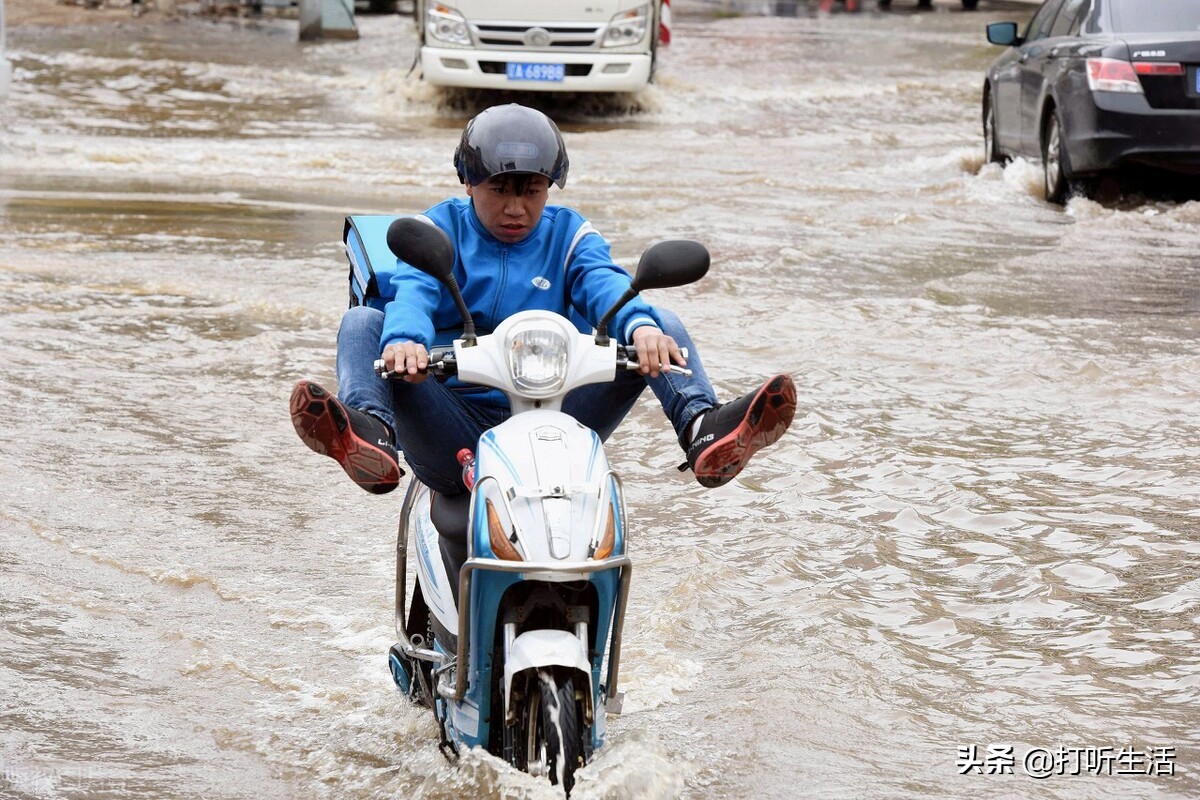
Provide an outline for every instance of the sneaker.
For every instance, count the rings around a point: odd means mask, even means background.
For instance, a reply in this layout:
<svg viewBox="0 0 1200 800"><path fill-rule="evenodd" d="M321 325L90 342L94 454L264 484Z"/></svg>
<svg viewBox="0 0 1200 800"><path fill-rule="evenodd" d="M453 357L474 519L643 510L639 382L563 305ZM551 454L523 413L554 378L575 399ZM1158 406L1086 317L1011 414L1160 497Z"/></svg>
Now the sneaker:
<svg viewBox="0 0 1200 800"><path fill-rule="evenodd" d="M796 405L796 390L790 375L782 374L768 379L760 388L728 404L719 404L705 413L687 451L687 463L681 470L690 466L698 482L708 488L722 486L734 478L744 467L754 453L778 440L792 423Z"/></svg>
<svg viewBox="0 0 1200 800"><path fill-rule="evenodd" d="M315 382L301 379L294 387L290 402L291 417L298 436L314 451L334 458L356 484L374 494L383 494L395 489L404 473L398 463L398 454L391 432L385 424L374 416L347 406Z"/></svg>

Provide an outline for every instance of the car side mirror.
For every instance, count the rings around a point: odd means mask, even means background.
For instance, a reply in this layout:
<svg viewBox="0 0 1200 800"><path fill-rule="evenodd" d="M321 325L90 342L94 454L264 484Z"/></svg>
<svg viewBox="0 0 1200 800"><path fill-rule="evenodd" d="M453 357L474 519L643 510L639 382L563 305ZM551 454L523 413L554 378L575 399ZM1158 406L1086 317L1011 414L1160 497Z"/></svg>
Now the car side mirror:
<svg viewBox="0 0 1200 800"><path fill-rule="evenodd" d="M997 22L988 24L986 30L989 43L1002 46L1016 46L1020 44L1022 40L1018 35L1018 27L1016 22Z"/></svg>

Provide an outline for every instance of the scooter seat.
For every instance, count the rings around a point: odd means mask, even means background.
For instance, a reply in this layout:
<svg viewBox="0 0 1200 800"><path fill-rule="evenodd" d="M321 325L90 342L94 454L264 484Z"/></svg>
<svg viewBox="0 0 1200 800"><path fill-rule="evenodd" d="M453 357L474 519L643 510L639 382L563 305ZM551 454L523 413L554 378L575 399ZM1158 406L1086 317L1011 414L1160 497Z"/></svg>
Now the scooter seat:
<svg viewBox="0 0 1200 800"><path fill-rule="evenodd" d="M442 537L461 541L465 544L470 508L471 493L465 493L449 496L431 491L430 519Z"/></svg>

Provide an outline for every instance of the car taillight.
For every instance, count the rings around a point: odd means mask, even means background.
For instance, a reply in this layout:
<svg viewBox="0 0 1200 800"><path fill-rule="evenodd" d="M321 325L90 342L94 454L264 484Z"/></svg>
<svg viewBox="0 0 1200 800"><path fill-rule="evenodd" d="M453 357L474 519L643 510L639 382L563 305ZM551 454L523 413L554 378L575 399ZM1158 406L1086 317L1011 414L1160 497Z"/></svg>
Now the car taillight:
<svg viewBox="0 0 1200 800"><path fill-rule="evenodd" d="M1133 66L1130 62L1108 58L1087 58L1089 88L1093 91L1103 91L1133 93L1142 93L1143 90Z"/></svg>
<svg viewBox="0 0 1200 800"><path fill-rule="evenodd" d="M1166 76L1181 76L1185 73L1183 65L1179 63L1149 62L1133 62L1133 67L1137 75Z"/></svg>

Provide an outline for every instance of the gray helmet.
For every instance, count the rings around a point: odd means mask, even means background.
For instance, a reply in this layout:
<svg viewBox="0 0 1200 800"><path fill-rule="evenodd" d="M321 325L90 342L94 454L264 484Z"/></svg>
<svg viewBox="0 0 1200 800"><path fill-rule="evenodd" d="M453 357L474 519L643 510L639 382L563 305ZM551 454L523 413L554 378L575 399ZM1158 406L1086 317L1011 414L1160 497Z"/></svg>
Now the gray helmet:
<svg viewBox="0 0 1200 800"><path fill-rule="evenodd" d="M461 182L475 186L495 176L510 173L530 173L543 175L561 188L565 186L569 165L566 149L559 129L551 119L540 111L516 104L489 107L467 123L454 156L455 169Z"/></svg>

